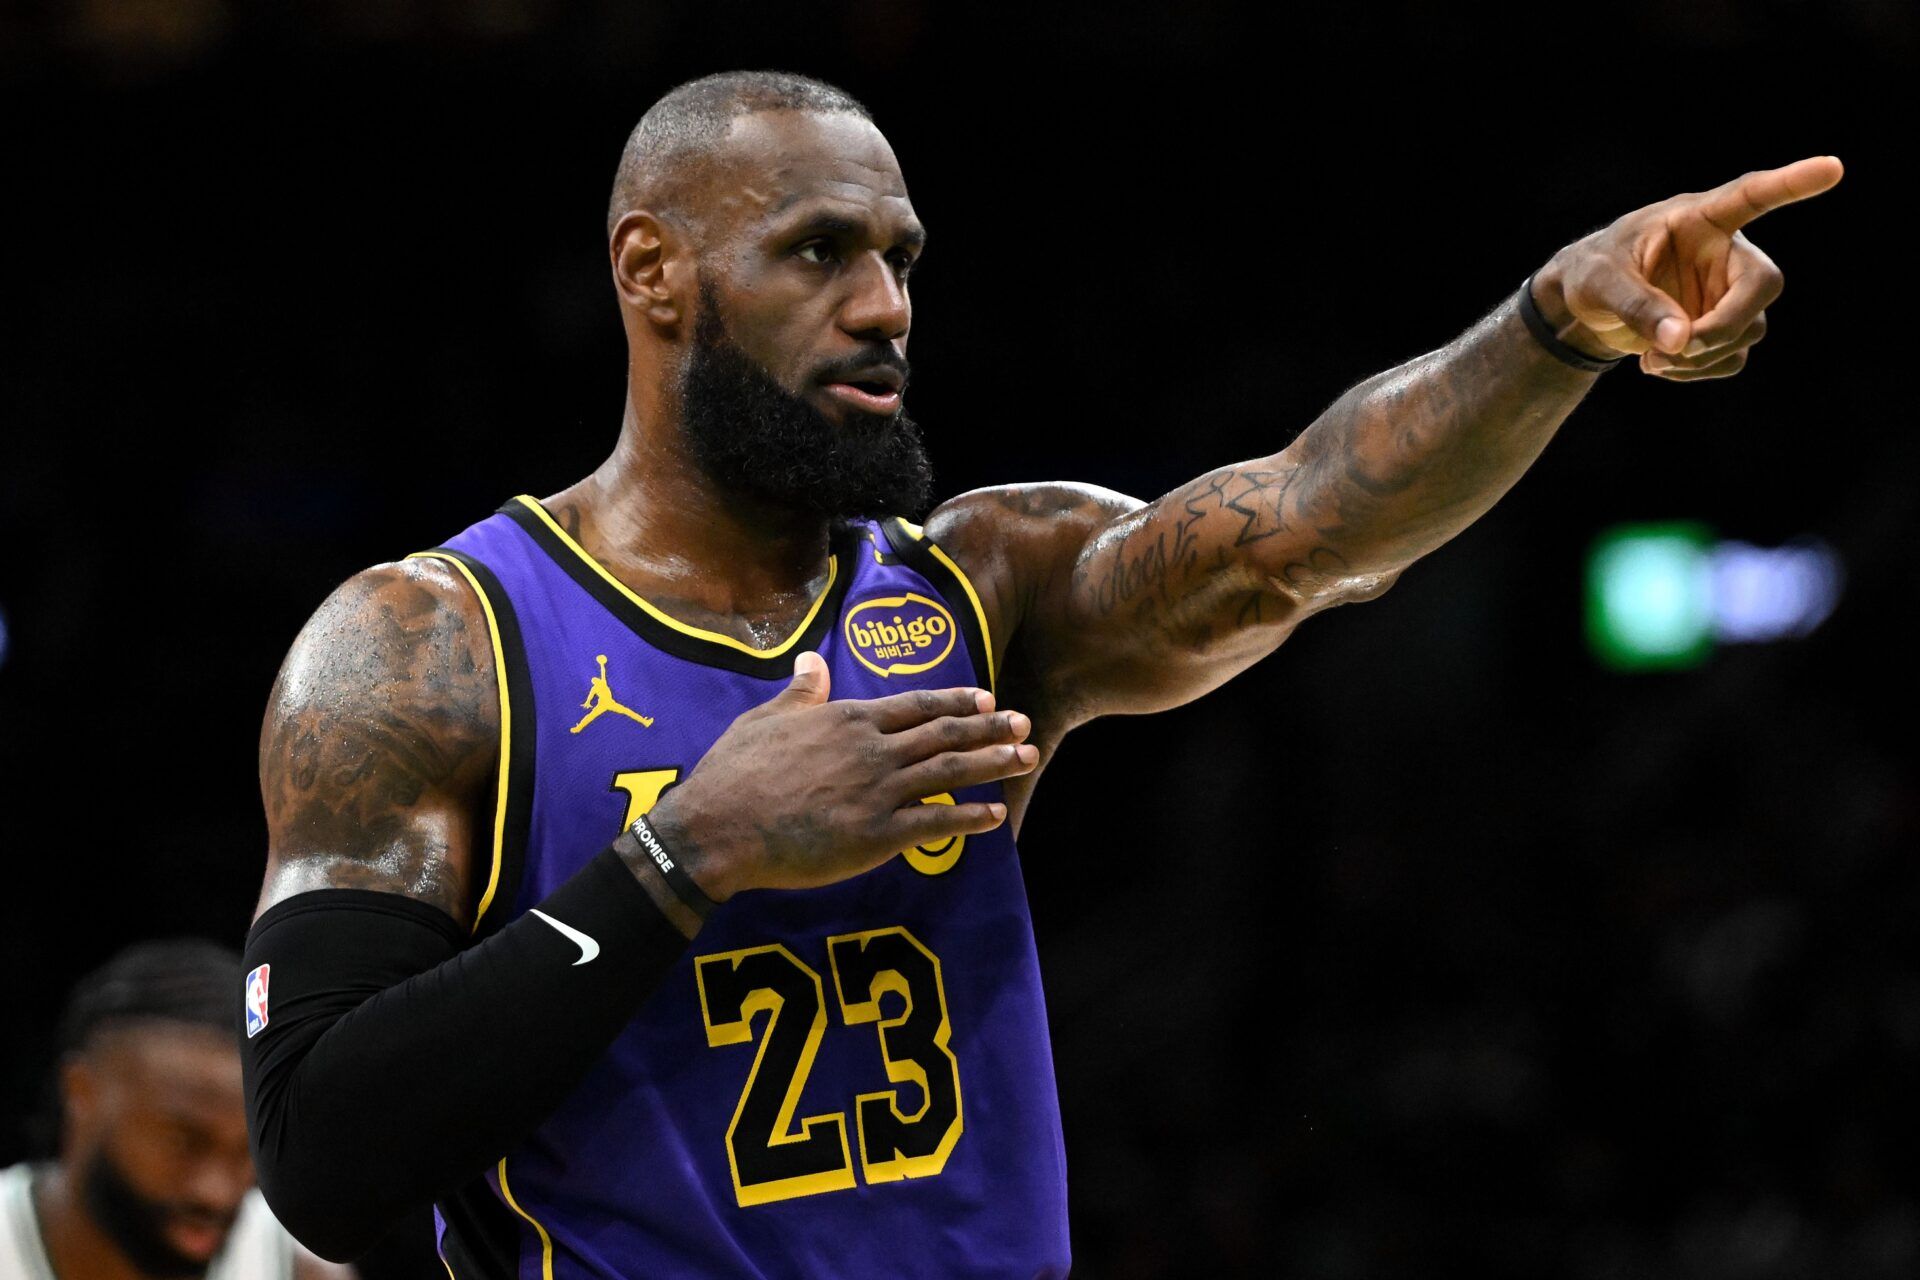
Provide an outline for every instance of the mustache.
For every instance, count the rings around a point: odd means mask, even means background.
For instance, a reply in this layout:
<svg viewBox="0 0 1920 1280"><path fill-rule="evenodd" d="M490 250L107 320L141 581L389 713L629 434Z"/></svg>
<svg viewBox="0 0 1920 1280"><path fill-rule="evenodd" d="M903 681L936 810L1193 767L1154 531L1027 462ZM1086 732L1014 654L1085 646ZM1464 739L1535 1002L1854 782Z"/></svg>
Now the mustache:
<svg viewBox="0 0 1920 1280"><path fill-rule="evenodd" d="M881 367L889 368L900 376L902 391L910 380L910 363L890 346L876 346L852 355L824 363L816 372L815 381L821 383L850 380L860 374Z"/></svg>

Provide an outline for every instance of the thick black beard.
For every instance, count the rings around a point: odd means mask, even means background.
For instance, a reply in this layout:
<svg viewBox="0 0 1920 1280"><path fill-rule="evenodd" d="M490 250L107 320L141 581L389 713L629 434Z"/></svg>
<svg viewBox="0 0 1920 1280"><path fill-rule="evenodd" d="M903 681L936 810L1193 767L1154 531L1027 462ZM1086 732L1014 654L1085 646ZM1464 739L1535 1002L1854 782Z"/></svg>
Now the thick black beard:
<svg viewBox="0 0 1920 1280"><path fill-rule="evenodd" d="M694 335L682 377L682 418L695 463L724 491L746 495L779 509L835 521L901 515L916 517L925 510L933 486L931 469L917 425L901 411L887 417L854 412L838 427L803 398L789 392L734 341L718 311L712 290L703 281Z"/></svg>
<svg viewBox="0 0 1920 1280"><path fill-rule="evenodd" d="M83 1202L90 1216L138 1272L152 1277L191 1278L204 1276L212 1261L200 1262L179 1252L165 1237L164 1229L177 1207L147 1198L127 1181L102 1147L79 1170Z"/></svg>

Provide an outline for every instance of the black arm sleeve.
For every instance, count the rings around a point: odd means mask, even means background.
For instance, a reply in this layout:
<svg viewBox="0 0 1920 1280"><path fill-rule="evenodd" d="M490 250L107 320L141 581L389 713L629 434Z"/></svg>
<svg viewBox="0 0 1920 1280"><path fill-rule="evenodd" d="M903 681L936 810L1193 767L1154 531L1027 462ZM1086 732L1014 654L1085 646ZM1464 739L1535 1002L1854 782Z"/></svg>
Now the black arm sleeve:
<svg viewBox="0 0 1920 1280"><path fill-rule="evenodd" d="M401 895L354 889L321 889L293 896L265 911L249 933L244 958L249 973L267 964L265 1022L241 1039L251 1142L259 1185L275 1214L300 1242L324 1258L345 1262L365 1251L401 1217L451 1193L508 1152L555 1109L682 956L688 943L610 847L606 849L545 898L538 910L587 937L580 943L531 911L465 951L466 933L440 909Z"/></svg>

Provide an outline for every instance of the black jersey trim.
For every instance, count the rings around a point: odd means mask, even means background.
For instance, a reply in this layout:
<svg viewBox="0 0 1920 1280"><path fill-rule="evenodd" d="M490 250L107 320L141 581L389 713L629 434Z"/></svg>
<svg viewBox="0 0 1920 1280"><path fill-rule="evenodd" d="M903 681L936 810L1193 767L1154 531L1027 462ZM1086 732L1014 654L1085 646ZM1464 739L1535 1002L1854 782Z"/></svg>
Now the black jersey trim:
<svg viewBox="0 0 1920 1280"><path fill-rule="evenodd" d="M946 601L959 622L979 684L991 692L995 691L995 673L983 606L969 581L952 561L932 540L899 517L878 522L893 553L931 583Z"/></svg>
<svg viewBox="0 0 1920 1280"><path fill-rule="evenodd" d="M516 523L570 578L623 623L657 649L691 662L765 679L790 678L798 653L819 648L836 624L857 565L858 543L854 529L836 525L830 539L829 584L813 605L803 627L773 649L755 650L733 639L675 621L624 586L568 536L532 497L515 497L498 510Z"/></svg>
<svg viewBox="0 0 1920 1280"><path fill-rule="evenodd" d="M488 808L493 814L492 861L485 881L476 877L470 906L474 914L473 939L485 938L504 924L511 904L517 897L525 864L534 788L537 737L535 700L521 630L510 598L495 574L483 563L467 553L438 546L408 558L437 558L455 564L479 594L492 631L501 674L502 766L495 780Z"/></svg>

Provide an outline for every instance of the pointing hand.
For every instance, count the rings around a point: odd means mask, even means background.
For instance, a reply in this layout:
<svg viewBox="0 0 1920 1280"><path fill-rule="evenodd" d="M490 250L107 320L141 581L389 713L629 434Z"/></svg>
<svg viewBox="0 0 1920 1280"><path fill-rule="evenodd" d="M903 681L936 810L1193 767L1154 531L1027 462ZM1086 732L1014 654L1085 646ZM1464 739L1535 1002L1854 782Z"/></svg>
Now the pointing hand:
<svg viewBox="0 0 1920 1280"><path fill-rule="evenodd" d="M1756 171L1705 192L1679 195L1637 210L1562 249L1534 278L1534 299L1563 341L1600 360L1639 353L1642 371L1674 382L1731 376L1745 366L1748 350L1766 331L1764 308L1780 296L1784 277L1771 259L1748 240L1741 228L1767 212L1829 190L1844 172L1837 157L1817 155L1777 169Z"/></svg>

